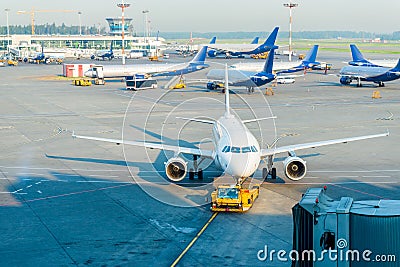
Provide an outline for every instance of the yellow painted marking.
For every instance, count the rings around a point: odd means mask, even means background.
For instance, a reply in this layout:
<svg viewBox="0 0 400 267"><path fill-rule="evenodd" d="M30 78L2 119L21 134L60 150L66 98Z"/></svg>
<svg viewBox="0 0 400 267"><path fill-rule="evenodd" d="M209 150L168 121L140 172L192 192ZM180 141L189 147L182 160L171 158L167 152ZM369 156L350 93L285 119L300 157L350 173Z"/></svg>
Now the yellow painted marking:
<svg viewBox="0 0 400 267"><path fill-rule="evenodd" d="M201 229L198 233L194 238L182 252L178 257L171 265L171 267L175 267L183 257L189 250L193 245L206 229L209 225L215 218L218 214L218 212L215 212L207 222Z"/></svg>

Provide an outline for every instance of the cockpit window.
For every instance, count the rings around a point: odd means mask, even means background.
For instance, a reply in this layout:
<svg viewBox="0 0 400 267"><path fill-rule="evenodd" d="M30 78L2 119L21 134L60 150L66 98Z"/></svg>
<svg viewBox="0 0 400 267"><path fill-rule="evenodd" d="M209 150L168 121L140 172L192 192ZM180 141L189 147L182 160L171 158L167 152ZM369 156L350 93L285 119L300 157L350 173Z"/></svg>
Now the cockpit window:
<svg viewBox="0 0 400 267"><path fill-rule="evenodd" d="M225 146L222 151L223 152L228 153L226 152L230 152L230 146Z"/></svg>
<svg viewBox="0 0 400 267"><path fill-rule="evenodd" d="M240 153L240 147L232 147L231 150L232 153Z"/></svg>
<svg viewBox="0 0 400 267"><path fill-rule="evenodd" d="M257 148L255 146L241 147L236 147L224 146L224 148L222 150L223 153L229 153L227 152L238 153L243 153L258 152Z"/></svg>
<svg viewBox="0 0 400 267"><path fill-rule="evenodd" d="M247 153L251 152L251 148L249 147L242 147L242 153Z"/></svg>

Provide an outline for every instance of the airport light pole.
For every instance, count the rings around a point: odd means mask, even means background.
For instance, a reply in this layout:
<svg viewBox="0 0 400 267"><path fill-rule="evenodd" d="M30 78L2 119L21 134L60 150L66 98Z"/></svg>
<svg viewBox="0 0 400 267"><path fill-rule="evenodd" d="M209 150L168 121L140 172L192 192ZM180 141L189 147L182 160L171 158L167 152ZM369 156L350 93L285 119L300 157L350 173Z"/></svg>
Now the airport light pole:
<svg viewBox="0 0 400 267"><path fill-rule="evenodd" d="M283 3L284 7L290 8L289 9L289 14L290 18L289 23L289 61L291 61L292 51L292 9L298 6L298 4L294 3L293 4L290 0L290 3L284 4Z"/></svg>
<svg viewBox="0 0 400 267"><path fill-rule="evenodd" d="M144 20L144 41L147 42L148 32L148 25L147 27L148 19L148 15L147 15L149 12L149 10L145 10L141 12L144 14L145 17Z"/></svg>
<svg viewBox="0 0 400 267"><path fill-rule="evenodd" d="M79 22L79 35L82 35L82 31L81 16L82 12L80 11L78 12Z"/></svg>
<svg viewBox="0 0 400 267"><path fill-rule="evenodd" d="M122 28L121 36L122 40L122 64L125 65L125 51L124 47L125 45L124 40L124 36L125 32L124 31L125 26L124 13L125 8L127 8L131 5L127 3L126 3L122 0L122 3L116 5L122 10L122 22L121 20Z"/></svg>
<svg viewBox="0 0 400 267"><path fill-rule="evenodd" d="M9 45L9 13L10 9L8 8L5 9L6 15L7 31L7 48Z"/></svg>

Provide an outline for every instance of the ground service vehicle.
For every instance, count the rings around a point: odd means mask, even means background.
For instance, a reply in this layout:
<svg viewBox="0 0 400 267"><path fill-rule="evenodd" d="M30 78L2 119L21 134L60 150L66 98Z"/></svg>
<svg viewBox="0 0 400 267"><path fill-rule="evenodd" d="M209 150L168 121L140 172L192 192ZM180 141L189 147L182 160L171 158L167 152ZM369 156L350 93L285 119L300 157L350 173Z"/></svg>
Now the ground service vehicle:
<svg viewBox="0 0 400 267"><path fill-rule="evenodd" d="M76 86L91 86L92 84L92 82L88 79L77 79L73 81L73 84Z"/></svg>
<svg viewBox="0 0 400 267"><path fill-rule="evenodd" d="M126 77L125 82L126 80L126 89L129 90L135 90L150 89L157 88L157 80L153 79L145 78L145 76L143 75L137 75L135 76L130 76Z"/></svg>
<svg viewBox="0 0 400 267"><path fill-rule="evenodd" d="M9 58L7 62L8 66L17 66L18 65L18 61L16 60L10 59Z"/></svg>
<svg viewBox="0 0 400 267"><path fill-rule="evenodd" d="M252 189L247 188L243 188L242 185L236 184L238 185L220 185L211 195L212 200L211 205L211 210L215 211L244 212L249 210L252 206L259 194L259 185L252 186Z"/></svg>
<svg viewBox="0 0 400 267"><path fill-rule="evenodd" d="M206 86L208 90L212 90L221 89L219 88L223 89L225 87L223 83L217 82L213 81L215 82L208 82Z"/></svg>

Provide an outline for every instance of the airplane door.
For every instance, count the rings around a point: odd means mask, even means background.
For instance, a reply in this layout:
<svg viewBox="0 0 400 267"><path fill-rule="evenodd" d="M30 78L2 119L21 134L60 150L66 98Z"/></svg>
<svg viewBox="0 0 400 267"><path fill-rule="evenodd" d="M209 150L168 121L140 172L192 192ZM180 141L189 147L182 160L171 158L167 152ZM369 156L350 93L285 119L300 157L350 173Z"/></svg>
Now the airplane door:
<svg viewBox="0 0 400 267"><path fill-rule="evenodd" d="M103 79L104 78L103 67L104 66L98 66L93 68L96 73L96 77L100 79Z"/></svg>

